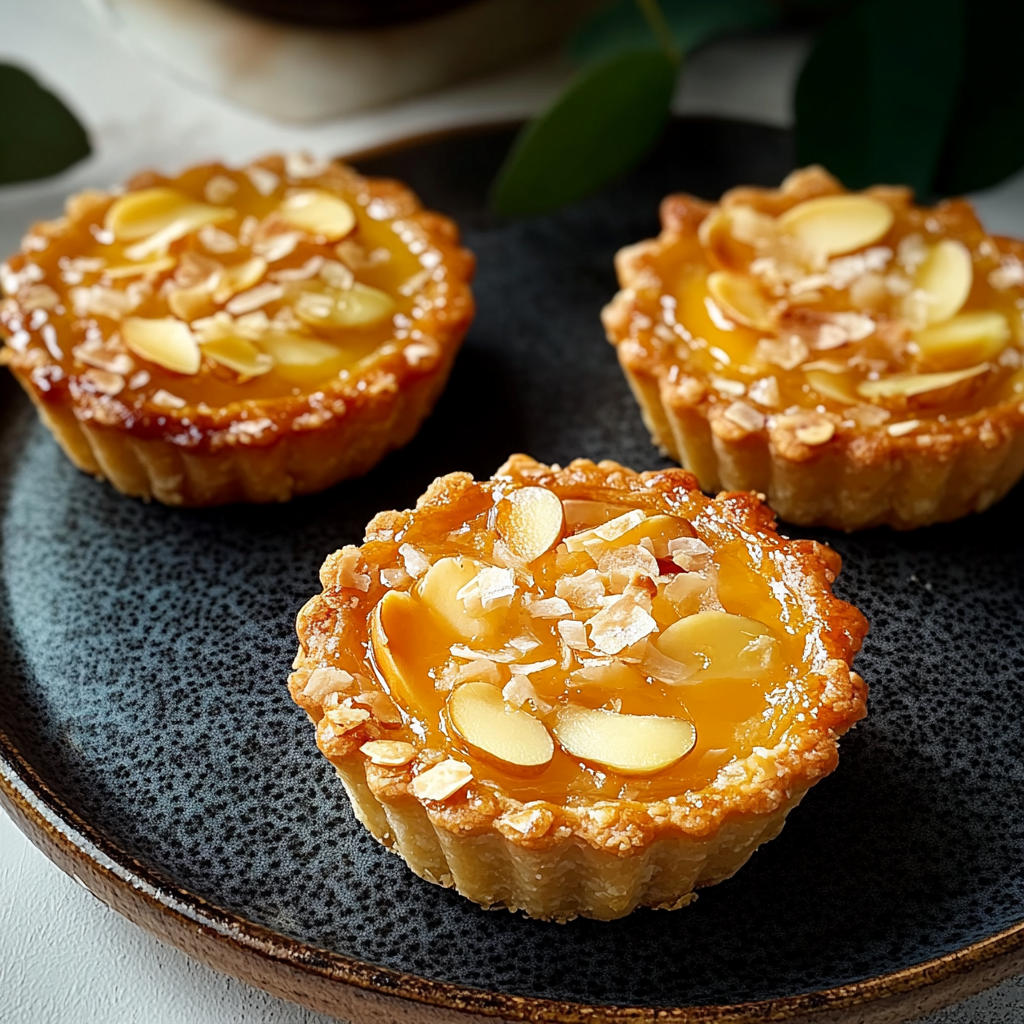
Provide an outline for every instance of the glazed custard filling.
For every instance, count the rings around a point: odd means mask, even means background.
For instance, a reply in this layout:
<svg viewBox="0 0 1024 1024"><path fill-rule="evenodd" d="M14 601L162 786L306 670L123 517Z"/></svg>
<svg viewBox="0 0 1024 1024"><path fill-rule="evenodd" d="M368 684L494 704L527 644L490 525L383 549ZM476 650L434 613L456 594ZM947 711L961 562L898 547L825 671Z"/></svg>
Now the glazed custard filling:
<svg viewBox="0 0 1024 1024"><path fill-rule="evenodd" d="M815 717L825 666L807 663L811 633L827 627L807 620L780 551L724 520L699 493L683 499L631 494L624 504L561 497L551 489L499 480L472 484L454 507L429 517L414 517L395 543L374 542L342 552L349 585L363 592L380 590L363 637L374 693L351 696L353 685L338 686L326 704L319 737L326 753L333 737L359 726L371 706L386 735L361 746L371 763L400 766L427 752L412 791L423 799L446 799L472 780L491 784L520 799L660 798L704 787L729 763L784 740L792 725ZM314 672L309 687L324 687Z"/></svg>
<svg viewBox="0 0 1024 1024"><path fill-rule="evenodd" d="M652 327L656 336L676 349L682 372L700 377L727 405L725 417L746 431L760 430L769 416L812 409L829 416L804 426L806 445L826 443L838 427L882 427L895 437L1019 397L1024 390L1021 346L1024 339L1024 246L986 233L969 204L957 199L932 208L914 207L909 189L881 187L849 194L823 172L813 169L793 175L779 192L737 188L713 208L684 196L676 199L678 214L696 228L679 234L652 265L664 288Z"/></svg>
<svg viewBox="0 0 1024 1024"><path fill-rule="evenodd" d="M416 330L428 280L443 297L445 270L440 253L430 246L422 229L402 216L412 212L367 189L364 180L342 166L296 156L272 159L236 171L218 164L196 167L173 179L141 175L124 194L84 193L69 202L68 218L26 236L22 252L4 265L1 282L8 299L0 309L0 317L14 353L39 352L33 380L43 392L70 380L72 390L115 398L129 410L149 405L168 409L222 407L239 402L307 394L331 381L357 373L388 344L403 346L412 357L429 342Z"/></svg>

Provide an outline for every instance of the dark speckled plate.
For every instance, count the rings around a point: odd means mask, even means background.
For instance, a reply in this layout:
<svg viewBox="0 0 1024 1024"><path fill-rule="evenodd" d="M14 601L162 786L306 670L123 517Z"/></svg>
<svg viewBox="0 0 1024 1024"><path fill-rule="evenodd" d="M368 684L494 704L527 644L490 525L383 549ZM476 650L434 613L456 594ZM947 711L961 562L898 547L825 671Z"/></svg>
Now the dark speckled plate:
<svg viewBox="0 0 1024 1024"><path fill-rule="evenodd" d="M738 182L777 183L790 166L790 137L772 129L713 121L675 122L657 158L604 194L551 217L497 224L484 212L483 193L511 136L507 129L434 140L361 162L364 170L407 178L427 203L455 215L479 261L479 314L446 393L417 440L366 478L289 505L182 512L129 500L71 468L6 374L0 382L0 799L41 846L122 912L215 965L308 1005L363 1020L452 1020L466 1012L517 1020L643 1019L716 1020L793 1019L898 1020L971 992L1024 965L1024 725L1023 490L982 516L909 534L875 531L850 537L807 531L840 549L846 564L836 590L866 611L872 630L856 665L871 686L870 717L843 742L840 769L813 790L782 833L733 878L678 913L641 911L620 922L552 925L487 911L415 877L357 824L306 719L285 691L296 611L318 588L317 571L327 551L360 539L364 523L379 509L409 506L434 476L460 468L487 475L513 450L549 461L610 457L640 469L661 466L598 322L600 307L616 290L611 261L616 248L656 232L658 200L673 189L714 196Z"/></svg>

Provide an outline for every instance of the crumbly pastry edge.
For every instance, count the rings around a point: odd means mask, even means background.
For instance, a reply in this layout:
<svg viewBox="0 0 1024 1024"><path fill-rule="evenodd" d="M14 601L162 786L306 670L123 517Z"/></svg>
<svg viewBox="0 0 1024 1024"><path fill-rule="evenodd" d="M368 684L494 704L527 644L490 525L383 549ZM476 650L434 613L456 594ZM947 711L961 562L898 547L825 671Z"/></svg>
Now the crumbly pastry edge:
<svg viewBox="0 0 1024 1024"><path fill-rule="evenodd" d="M622 249L615 258L620 290L602 312L602 321L656 447L696 474L704 491L747 490L763 493L780 518L799 525L821 525L849 531L883 525L905 530L954 519L985 510L1004 496L1024 474L1024 402L1016 399L943 424L943 433L892 435L885 429L862 430L852 435L837 431L842 417L809 409L791 416L778 416L758 430L746 429L723 415L732 400L718 396L703 379L682 373L669 346L646 329L633 330L647 318L640 308L645 292L661 290L650 264L676 239L682 227L673 213L673 196L662 202L660 236ZM837 432L823 444L809 445L796 438L797 431L829 425ZM996 245L1019 248L1012 240L996 238Z"/></svg>
<svg viewBox="0 0 1024 1024"><path fill-rule="evenodd" d="M420 877L449 886L486 907L521 910L531 917L560 921L582 916L613 920L640 905L670 909L688 904L695 888L725 880L743 865L759 844L779 834L788 813L815 782L836 768L839 737L866 714L866 686L849 666L866 629L862 614L830 593L840 563L837 554L814 541L784 541L775 534L773 514L752 494L721 495L715 505L736 525L765 531L773 546L785 548L797 562L806 600L831 628L817 632L818 657L824 679L816 720L772 749L758 748L746 758L725 767L705 789L663 801L600 800L559 805L539 800L524 803L499 790L473 785L440 802L418 798L412 793L413 765L386 767L373 764L358 748L368 739L388 738L389 730L373 712L354 730L317 741L344 783L357 817L379 841L400 855ZM345 585L337 553L329 557L320 572L324 590L304 606L296 623L301 642L289 682L291 695L317 724L325 708L302 692L313 671L327 666L322 651L341 649L349 665L365 661L344 621L367 616L372 605L361 591ZM564 469L544 466L525 456L513 456L495 475L520 482L564 487L576 496L623 497L630 492L696 493L696 478L681 469L638 474L615 463L576 460ZM455 473L435 480L413 511L379 513L367 528L366 542L395 539L413 514L451 506L473 481L469 474Z"/></svg>
<svg viewBox="0 0 1024 1024"><path fill-rule="evenodd" d="M443 307L435 307L416 323L423 337L414 341L416 358L409 358L401 342L385 343L371 367L344 380L332 380L312 394L261 401L243 400L218 409L147 407L145 417L134 417L128 429L115 401L102 394L56 399L37 386L32 373L41 366L37 348L21 353L0 344L0 363L8 366L75 467L105 480L126 495L183 507L201 507L237 502L274 502L321 490L342 480L367 473L386 453L411 441L443 390L475 309L469 285L474 269L473 255L459 246L459 229L449 217L423 208L412 190L391 179L366 178L337 161L331 167L349 186L389 202L443 254L450 271ZM44 236L58 235L114 198L104 192L70 197L65 217L33 225L31 231ZM164 177L146 172L131 180L131 187L146 187ZM270 157L256 163L276 166L280 158ZM431 279L425 289L428 294L438 286Z"/></svg>

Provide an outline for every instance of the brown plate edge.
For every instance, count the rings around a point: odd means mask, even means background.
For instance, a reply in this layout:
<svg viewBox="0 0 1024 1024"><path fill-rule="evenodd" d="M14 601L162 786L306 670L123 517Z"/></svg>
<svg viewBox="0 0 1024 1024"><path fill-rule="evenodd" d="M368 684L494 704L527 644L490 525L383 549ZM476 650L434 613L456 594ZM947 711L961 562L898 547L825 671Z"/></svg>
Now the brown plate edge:
<svg viewBox="0 0 1024 1024"><path fill-rule="evenodd" d="M666 1008L601 1006L495 993L431 980L366 963L300 943L216 907L189 892L171 887L104 839L52 793L0 731L0 805L41 852L103 902L145 930L214 969L310 1009L366 1024L451 1024L455 1021L499 1021L547 1024L621 1024L625 1022L674 1022L678 1024L750 1024L773 1021L803 1021L825 1024L901 1024L978 993L1024 969L1024 921L959 950L903 970L823 991L744 1004Z"/></svg>

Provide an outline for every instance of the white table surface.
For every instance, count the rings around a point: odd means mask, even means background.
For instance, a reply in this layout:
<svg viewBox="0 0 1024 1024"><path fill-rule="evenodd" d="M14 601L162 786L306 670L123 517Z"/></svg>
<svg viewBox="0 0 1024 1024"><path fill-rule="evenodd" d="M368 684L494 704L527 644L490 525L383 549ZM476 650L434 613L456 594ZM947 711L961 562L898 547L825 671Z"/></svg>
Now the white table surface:
<svg viewBox="0 0 1024 1024"><path fill-rule="evenodd" d="M11 252L29 221L56 214L66 193L85 187L107 185L146 165L169 170L213 156L238 162L272 150L305 148L324 155L353 152L387 140L460 123L485 122L528 115L553 95L570 70L556 57L491 80L471 83L407 102L314 127L281 125L195 92L125 45L79 0L0 0L0 59L25 65L69 102L91 131L95 152L89 160L49 182L0 188L0 253ZM0 813L0 1022L7 1024L327 1024L328 1019L219 974L153 938L99 902L38 852L6 816ZM693 58L675 104L678 111L722 114L779 124L789 124L790 94L804 44L800 38L727 41ZM928 1018L929 1024L1019 1024L1024 1018L1023 976ZM988 225L999 232L1024 234L1024 175L976 199Z"/></svg>

